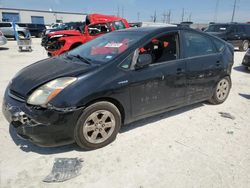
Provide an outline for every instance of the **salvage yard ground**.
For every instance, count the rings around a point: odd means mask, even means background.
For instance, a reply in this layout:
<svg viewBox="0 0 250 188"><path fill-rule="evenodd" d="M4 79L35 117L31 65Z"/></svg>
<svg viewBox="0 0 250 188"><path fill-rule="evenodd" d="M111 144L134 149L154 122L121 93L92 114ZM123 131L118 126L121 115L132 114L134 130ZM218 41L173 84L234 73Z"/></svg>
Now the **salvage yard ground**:
<svg viewBox="0 0 250 188"><path fill-rule="evenodd" d="M25 188L53 187L116 188L139 188L196 187L222 187L243 188L250 187L250 71L246 71L241 65L244 52L235 52L235 62L232 73L233 88L228 99L224 104L215 106L205 103L201 103L170 112L137 122L123 127L115 142L101 149L93 151L82 151L75 145L53 148L41 148L17 137L13 129L12 130L0 112L0 188L6 188L18 187ZM11 40L4 47L0 47L0 103L1 105L5 89L8 83L18 70L30 64L47 57L46 52L40 45L41 39L33 39L33 52L18 52L16 42ZM50 173L55 158L73 158L78 157L84 160L80 176L62 183L54 183L50 184L42 182L43 178ZM235 119L221 117L220 111L230 113Z"/></svg>

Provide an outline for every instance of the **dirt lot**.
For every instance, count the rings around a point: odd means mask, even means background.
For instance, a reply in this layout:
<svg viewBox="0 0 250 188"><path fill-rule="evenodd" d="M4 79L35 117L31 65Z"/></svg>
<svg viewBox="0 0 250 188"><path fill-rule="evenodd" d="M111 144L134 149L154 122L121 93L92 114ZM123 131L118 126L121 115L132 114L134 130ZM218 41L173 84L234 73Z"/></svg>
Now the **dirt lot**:
<svg viewBox="0 0 250 188"><path fill-rule="evenodd" d="M24 188L53 187L59 187L112 188L138 188L195 187L238 187L250 187L250 73L240 66L244 53L235 52L235 63L232 74L233 86L230 96L224 104L217 106L201 103L170 112L123 127L115 142L104 148L93 151L81 151L77 146L72 145L56 148L41 148L17 137L0 112L0 146L1 150L0 157L0 188L20 187ZM33 52L18 53L15 41L10 41L4 48L0 48L0 92L1 104L5 88L8 83L18 70L30 64L47 57L45 51L40 45L40 39L33 39ZM54 159L58 157L79 157L84 159L81 175L64 183L47 184L42 182L43 178L50 173ZM235 116L235 120L227 119L220 116L219 112L228 112Z"/></svg>

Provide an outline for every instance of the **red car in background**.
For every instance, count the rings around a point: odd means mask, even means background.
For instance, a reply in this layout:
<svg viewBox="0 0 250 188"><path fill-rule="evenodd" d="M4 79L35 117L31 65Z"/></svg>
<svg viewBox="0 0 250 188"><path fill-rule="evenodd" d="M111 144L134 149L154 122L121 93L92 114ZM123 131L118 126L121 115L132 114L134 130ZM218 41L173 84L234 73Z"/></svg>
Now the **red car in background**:
<svg viewBox="0 0 250 188"><path fill-rule="evenodd" d="M73 49L79 46L84 43L85 43L106 33L108 33L117 30L128 28L130 27L129 24L126 19L121 18L119 17L106 15L96 14L91 14L86 17L85 28L84 26L84 31L74 30L65 30L53 32L51 32L42 37L42 46L44 46L47 51L49 56L57 56L63 53Z"/></svg>

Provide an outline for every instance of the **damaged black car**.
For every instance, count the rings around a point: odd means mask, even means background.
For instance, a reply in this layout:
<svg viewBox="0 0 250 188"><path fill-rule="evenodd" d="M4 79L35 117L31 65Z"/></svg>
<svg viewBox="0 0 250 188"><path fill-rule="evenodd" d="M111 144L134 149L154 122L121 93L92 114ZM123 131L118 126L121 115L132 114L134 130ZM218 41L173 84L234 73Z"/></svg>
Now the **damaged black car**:
<svg viewBox="0 0 250 188"><path fill-rule="evenodd" d="M59 56L43 60L29 66L20 71L10 82L4 95L3 112L6 118L15 129L18 135L40 146L57 146L76 142L81 148L90 149L95 149L105 146L114 140L122 125L147 117L187 105L207 100L214 104L221 104L227 99L232 84L230 77L233 63L234 51L233 47L224 41L204 33L187 28L179 27L152 28L139 28L117 31L104 35L82 45L75 49Z"/></svg>

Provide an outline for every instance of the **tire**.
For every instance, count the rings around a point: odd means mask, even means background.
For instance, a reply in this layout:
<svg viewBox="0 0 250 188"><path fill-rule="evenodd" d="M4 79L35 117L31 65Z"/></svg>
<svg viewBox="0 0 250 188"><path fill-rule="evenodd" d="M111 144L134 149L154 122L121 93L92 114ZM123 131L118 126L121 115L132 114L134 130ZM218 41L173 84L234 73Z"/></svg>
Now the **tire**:
<svg viewBox="0 0 250 188"><path fill-rule="evenodd" d="M215 105L220 104L226 101L226 99L227 99L230 92L231 87L232 85L231 80L229 76L222 78L217 84L214 90L213 95L209 101L210 103Z"/></svg>
<svg viewBox="0 0 250 188"><path fill-rule="evenodd" d="M114 141L120 129L121 125L121 115L117 107L113 104L109 102L106 102L98 102L91 105L86 108L78 120L74 133L75 141L81 148L89 150L96 149L103 147L109 144Z"/></svg>
<svg viewBox="0 0 250 188"><path fill-rule="evenodd" d="M249 47L249 41L248 40L244 40L242 43L242 44L239 48L240 51L247 51Z"/></svg>

